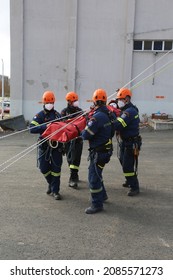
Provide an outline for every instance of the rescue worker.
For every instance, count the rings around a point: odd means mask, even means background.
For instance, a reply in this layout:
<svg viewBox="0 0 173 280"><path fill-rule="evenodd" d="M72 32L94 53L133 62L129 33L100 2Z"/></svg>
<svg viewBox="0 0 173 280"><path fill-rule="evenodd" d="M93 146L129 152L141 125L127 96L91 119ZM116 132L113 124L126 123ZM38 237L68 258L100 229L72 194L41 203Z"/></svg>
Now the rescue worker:
<svg viewBox="0 0 173 280"><path fill-rule="evenodd" d="M69 186L69 187L76 188L78 187L79 177L78 173L81 160L81 158L83 147L83 141L80 137L76 139L72 140L65 144L65 152L70 171ZM82 114L82 110L83 109L79 108L78 94L74 92L68 92L66 95L67 107L62 110L61 113L62 118L66 120L71 119L78 116L80 114Z"/></svg>
<svg viewBox="0 0 173 280"><path fill-rule="evenodd" d="M59 192L60 190L60 180L62 161L62 144L60 143L54 147L54 143L52 143L48 140L44 141L41 136L48 126L50 122L60 118L61 116L54 108L55 98L55 94L51 91L45 91L42 97L43 110L36 114L30 124L30 133L39 133L40 135L38 141L39 146L38 147L38 158L39 168L41 172L44 176L48 184L47 195L52 194L55 200L61 200L61 196Z"/></svg>
<svg viewBox="0 0 173 280"><path fill-rule="evenodd" d="M110 113L116 118L114 114L110 112L106 106L107 99L107 95L105 90L101 89L97 89L93 94L92 99L94 103L95 109L87 123L87 125L82 132L81 137L85 140L89 140L89 158L90 160L88 177L89 185L91 196L91 206L85 210L85 214L94 214L103 210L103 202L108 199L107 193L104 185L102 173L105 165L109 162L113 152L112 139L113 135L112 130L112 126L110 118Z"/></svg>
<svg viewBox="0 0 173 280"><path fill-rule="evenodd" d="M139 194L139 184L137 176L138 155L142 144L142 140L139 134L139 123L140 121L138 112L138 108L131 103L132 92L127 88L121 88L117 93L118 106L121 110L121 113L114 124L117 135L120 150L119 153L119 160L122 166L123 172L126 180L123 186L131 189L127 192L128 196L134 196Z"/></svg>

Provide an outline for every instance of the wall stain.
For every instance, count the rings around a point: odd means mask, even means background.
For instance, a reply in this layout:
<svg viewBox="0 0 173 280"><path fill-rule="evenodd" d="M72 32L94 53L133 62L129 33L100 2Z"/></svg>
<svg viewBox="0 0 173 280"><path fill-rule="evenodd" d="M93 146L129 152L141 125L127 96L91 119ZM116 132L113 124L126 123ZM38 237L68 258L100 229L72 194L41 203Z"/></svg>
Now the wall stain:
<svg viewBox="0 0 173 280"><path fill-rule="evenodd" d="M30 85L32 85L36 82L33 80L26 80L26 82Z"/></svg>
<svg viewBox="0 0 173 280"><path fill-rule="evenodd" d="M50 85L46 82L42 82L43 89L44 88L48 88L49 86Z"/></svg>

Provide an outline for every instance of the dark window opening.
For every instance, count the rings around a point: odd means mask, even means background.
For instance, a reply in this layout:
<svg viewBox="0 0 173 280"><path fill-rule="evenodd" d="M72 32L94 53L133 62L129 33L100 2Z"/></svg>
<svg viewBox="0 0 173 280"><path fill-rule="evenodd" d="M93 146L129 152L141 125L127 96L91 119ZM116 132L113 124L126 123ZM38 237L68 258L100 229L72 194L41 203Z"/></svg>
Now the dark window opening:
<svg viewBox="0 0 173 280"><path fill-rule="evenodd" d="M165 41L164 50L171 50L172 48L172 41Z"/></svg>
<svg viewBox="0 0 173 280"><path fill-rule="evenodd" d="M152 41L146 41L148 40L144 41L144 50L152 50Z"/></svg>
<svg viewBox="0 0 173 280"><path fill-rule="evenodd" d="M163 41L154 41L154 50L162 50Z"/></svg>
<svg viewBox="0 0 173 280"><path fill-rule="evenodd" d="M134 41L134 50L142 50L142 41Z"/></svg>

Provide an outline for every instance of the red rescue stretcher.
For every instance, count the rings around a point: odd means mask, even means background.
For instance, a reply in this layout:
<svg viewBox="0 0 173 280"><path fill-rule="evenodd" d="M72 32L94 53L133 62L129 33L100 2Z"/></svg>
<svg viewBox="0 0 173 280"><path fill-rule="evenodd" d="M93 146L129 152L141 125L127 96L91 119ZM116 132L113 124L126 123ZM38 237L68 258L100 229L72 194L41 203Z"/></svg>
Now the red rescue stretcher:
<svg viewBox="0 0 173 280"><path fill-rule="evenodd" d="M43 132L42 137L45 138L47 137L49 140L54 141L65 143L68 142L77 137L80 136L81 131L85 128L86 124L86 118L83 116L75 118L71 119L70 119L64 122L60 121L54 122L49 125L47 129Z"/></svg>
<svg viewBox="0 0 173 280"><path fill-rule="evenodd" d="M80 136L81 131L86 127L86 118L85 116L81 116L79 117L73 118L63 122L61 121L54 122L49 125L47 129L43 132L42 137L45 138L47 137L50 141L55 141L65 143L70 141ZM116 114L117 118L120 114L120 110L112 106L108 105L108 109ZM94 112L94 110L91 110L88 115L88 118L90 118Z"/></svg>

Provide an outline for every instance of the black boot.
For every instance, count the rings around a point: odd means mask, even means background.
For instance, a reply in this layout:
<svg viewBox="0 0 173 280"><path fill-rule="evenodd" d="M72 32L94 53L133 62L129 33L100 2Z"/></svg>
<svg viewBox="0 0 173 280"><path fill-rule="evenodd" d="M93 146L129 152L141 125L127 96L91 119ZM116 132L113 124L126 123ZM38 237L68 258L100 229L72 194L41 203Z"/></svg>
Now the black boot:
<svg viewBox="0 0 173 280"><path fill-rule="evenodd" d="M129 188L130 188L130 186L127 182L126 180L122 185L122 187Z"/></svg>
<svg viewBox="0 0 173 280"><path fill-rule="evenodd" d="M58 193L53 193L53 196L55 200L61 200L62 198L62 196Z"/></svg>
<svg viewBox="0 0 173 280"><path fill-rule="evenodd" d="M93 205L91 205L91 206L85 209L85 213L88 214L95 214L95 213L103 211L103 207L97 207Z"/></svg>
<svg viewBox="0 0 173 280"><path fill-rule="evenodd" d="M139 189L135 189L131 188L127 194L129 196L135 196L139 194Z"/></svg>
<svg viewBox="0 0 173 280"><path fill-rule="evenodd" d="M51 188L50 184L49 186L48 184L48 188L46 193L49 195L52 193Z"/></svg>
<svg viewBox="0 0 173 280"><path fill-rule="evenodd" d="M78 171L71 169L70 168L71 174L69 180L69 187L75 188L75 190L78 186L79 179L78 172Z"/></svg>

